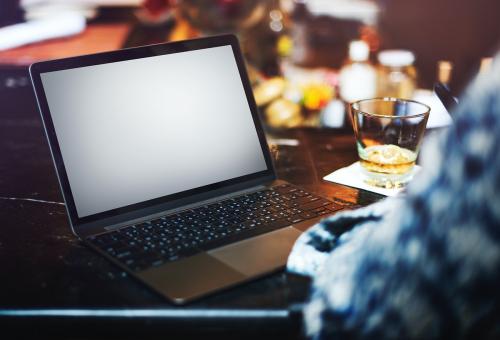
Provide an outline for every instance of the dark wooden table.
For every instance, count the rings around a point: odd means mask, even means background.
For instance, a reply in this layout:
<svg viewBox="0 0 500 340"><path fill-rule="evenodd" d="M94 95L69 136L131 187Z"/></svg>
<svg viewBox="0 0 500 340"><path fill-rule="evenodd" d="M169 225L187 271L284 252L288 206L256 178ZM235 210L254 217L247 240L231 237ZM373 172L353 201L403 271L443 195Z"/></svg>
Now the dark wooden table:
<svg viewBox="0 0 500 340"><path fill-rule="evenodd" d="M309 282L303 278L281 272L211 296L183 307L174 306L83 245L70 231L52 162L30 86L27 82L25 68L0 68L0 266L2 274L0 284L0 325L23 333L52 334L75 337L114 335L125 336L179 334L195 336L205 331L219 336L236 333L240 336L275 335L293 337L298 334L299 323L291 319L290 308L306 300ZM337 197L352 203L364 205L381 198L382 196L322 181L322 177L335 169L348 165L356 160L355 146L352 133L349 129L339 130L300 129L283 131L269 131L270 139L280 138L295 139L300 143L296 146L279 145L276 167L280 177L315 192L331 197ZM136 317L125 317L126 313L132 313ZM77 318L75 313L88 313Z"/></svg>

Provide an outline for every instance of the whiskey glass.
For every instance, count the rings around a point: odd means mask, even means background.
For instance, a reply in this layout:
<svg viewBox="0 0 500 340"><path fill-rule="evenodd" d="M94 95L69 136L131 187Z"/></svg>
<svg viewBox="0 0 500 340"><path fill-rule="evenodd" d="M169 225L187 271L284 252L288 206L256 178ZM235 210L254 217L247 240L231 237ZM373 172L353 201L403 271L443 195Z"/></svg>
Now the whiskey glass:
<svg viewBox="0 0 500 340"><path fill-rule="evenodd" d="M414 168L430 112L430 107L417 101L388 97L359 100L350 104L350 112L362 173L365 182L371 185L387 188L397 188L402 187L410 181L414 173Z"/></svg>

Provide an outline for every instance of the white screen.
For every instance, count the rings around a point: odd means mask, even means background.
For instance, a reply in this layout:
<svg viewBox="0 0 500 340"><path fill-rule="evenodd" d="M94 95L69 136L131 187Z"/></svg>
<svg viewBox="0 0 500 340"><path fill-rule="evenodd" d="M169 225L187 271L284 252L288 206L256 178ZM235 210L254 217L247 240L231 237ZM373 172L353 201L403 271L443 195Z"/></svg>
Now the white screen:
<svg viewBox="0 0 500 340"><path fill-rule="evenodd" d="M266 170L267 168L231 47L224 46L212 48L45 73L41 77L76 207L78 216L82 217L206 185Z"/></svg>

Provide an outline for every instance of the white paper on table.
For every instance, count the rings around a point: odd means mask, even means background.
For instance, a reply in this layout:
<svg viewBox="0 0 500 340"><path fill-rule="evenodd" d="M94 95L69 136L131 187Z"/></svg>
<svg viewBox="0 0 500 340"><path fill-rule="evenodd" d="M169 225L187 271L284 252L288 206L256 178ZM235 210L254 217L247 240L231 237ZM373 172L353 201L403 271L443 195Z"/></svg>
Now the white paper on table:
<svg viewBox="0 0 500 340"><path fill-rule="evenodd" d="M349 166L339 169L323 177L324 180L348 186L366 190L387 196L395 196L401 193L405 188L399 188L389 189L373 186L369 184L365 183L363 179L365 176L362 172L359 161L354 163ZM412 170L412 175L415 176L420 170L422 166L415 165Z"/></svg>
<svg viewBox="0 0 500 340"><path fill-rule="evenodd" d="M0 51L9 49L45 40L70 36L83 32L86 26L85 16L75 13L68 12L62 13L45 18L12 25L0 28Z"/></svg>

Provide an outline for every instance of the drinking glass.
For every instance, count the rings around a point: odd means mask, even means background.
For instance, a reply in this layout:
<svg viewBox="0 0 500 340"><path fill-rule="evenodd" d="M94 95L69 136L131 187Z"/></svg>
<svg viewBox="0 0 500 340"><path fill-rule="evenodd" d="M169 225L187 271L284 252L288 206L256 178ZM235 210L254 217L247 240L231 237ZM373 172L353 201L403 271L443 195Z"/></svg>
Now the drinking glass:
<svg viewBox="0 0 500 340"><path fill-rule="evenodd" d="M389 97L360 100L350 104L350 110L362 172L366 183L385 188L394 188L401 187L410 181L414 173L413 169L417 158L419 149L430 112L430 107L417 101Z"/></svg>

